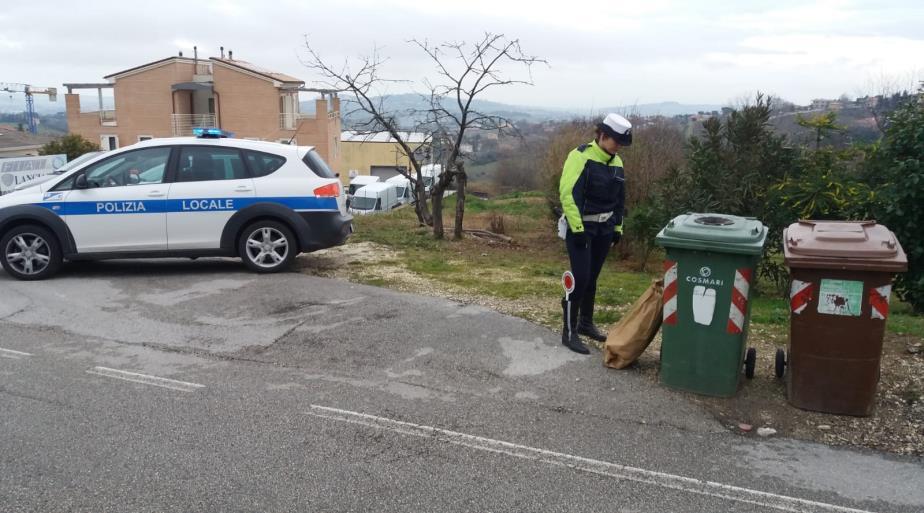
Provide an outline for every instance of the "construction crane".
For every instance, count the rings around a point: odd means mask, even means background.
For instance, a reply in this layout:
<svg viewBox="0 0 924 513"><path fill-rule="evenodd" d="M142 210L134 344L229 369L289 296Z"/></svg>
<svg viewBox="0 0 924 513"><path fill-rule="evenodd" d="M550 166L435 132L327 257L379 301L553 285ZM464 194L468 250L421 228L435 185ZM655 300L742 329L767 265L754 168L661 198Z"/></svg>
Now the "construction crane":
<svg viewBox="0 0 924 513"><path fill-rule="evenodd" d="M37 128L35 120L35 112L33 95L40 94L48 95L50 101L55 102L57 98L57 89L52 87L35 87L27 84L15 83L6 83L0 82L0 91L11 93L24 93L26 98L26 113L29 131L33 134L37 134Z"/></svg>

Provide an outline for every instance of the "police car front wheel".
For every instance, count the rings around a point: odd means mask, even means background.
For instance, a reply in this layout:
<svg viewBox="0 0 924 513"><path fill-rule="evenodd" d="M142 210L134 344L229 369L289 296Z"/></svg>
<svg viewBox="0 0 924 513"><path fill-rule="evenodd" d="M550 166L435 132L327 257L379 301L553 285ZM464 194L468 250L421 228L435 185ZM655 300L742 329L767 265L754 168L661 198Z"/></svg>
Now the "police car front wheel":
<svg viewBox="0 0 924 513"><path fill-rule="evenodd" d="M0 240L0 246L3 250L2 267L13 277L22 280L41 280L49 277L58 271L62 262L62 253L58 242L53 233L43 227L35 225L23 225L14 228L5 233Z"/></svg>
<svg viewBox="0 0 924 513"><path fill-rule="evenodd" d="M297 254L297 241L289 228L281 223L267 220L255 222L246 228L239 240L238 252L246 266L254 271L262 273L271 273L283 270L291 264Z"/></svg>

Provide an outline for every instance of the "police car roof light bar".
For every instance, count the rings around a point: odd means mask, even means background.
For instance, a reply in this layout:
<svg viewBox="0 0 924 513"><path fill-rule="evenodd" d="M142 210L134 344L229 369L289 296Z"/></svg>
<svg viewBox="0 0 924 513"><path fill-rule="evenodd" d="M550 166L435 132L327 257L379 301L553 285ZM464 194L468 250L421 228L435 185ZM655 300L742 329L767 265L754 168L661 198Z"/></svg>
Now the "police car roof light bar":
<svg viewBox="0 0 924 513"><path fill-rule="evenodd" d="M213 127L194 127L192 130L194 136L198 138L234 138L234 133Z"/></svg>

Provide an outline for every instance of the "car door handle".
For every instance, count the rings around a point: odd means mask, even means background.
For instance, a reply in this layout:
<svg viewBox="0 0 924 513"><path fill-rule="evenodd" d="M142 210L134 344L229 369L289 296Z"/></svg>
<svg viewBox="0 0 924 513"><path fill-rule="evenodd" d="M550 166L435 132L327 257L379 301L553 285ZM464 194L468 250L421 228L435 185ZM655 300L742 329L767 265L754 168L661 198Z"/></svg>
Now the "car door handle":
<svg viewBox="0 0 924 513"><path fill-rule="evenodd" d="M238 186L235 190L235 192L249 192L253 191L253 187L243 186Z"/></svg>
<svg viewBox="0 0 924 513"><path fill-rule="evenodd" d="M152 191L148 193L148 197L161 197L165 196L165 193L158 191Z"/></svg>

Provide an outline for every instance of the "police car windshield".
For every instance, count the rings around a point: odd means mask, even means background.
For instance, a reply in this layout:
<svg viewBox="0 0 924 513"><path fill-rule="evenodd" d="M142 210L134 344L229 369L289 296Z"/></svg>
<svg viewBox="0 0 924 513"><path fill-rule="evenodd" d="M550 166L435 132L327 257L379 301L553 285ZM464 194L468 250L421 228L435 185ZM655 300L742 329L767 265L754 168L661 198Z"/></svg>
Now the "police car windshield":
<svg viewBox="0 0 924 513"><path fill-rule="evenodd" d="M94 158L105 152L99 151L91 152L84 154L65 164L53 172L54 175L60 175L65 173L73 169L77 166Z"/></svg>
<svg viewBox="0 0 924 513"><path fill-rule="evenodd" d="M361 210L374 210L377 206L378 202L378 198L368 197L354 197L351 205L354 209Z"/></svg>

